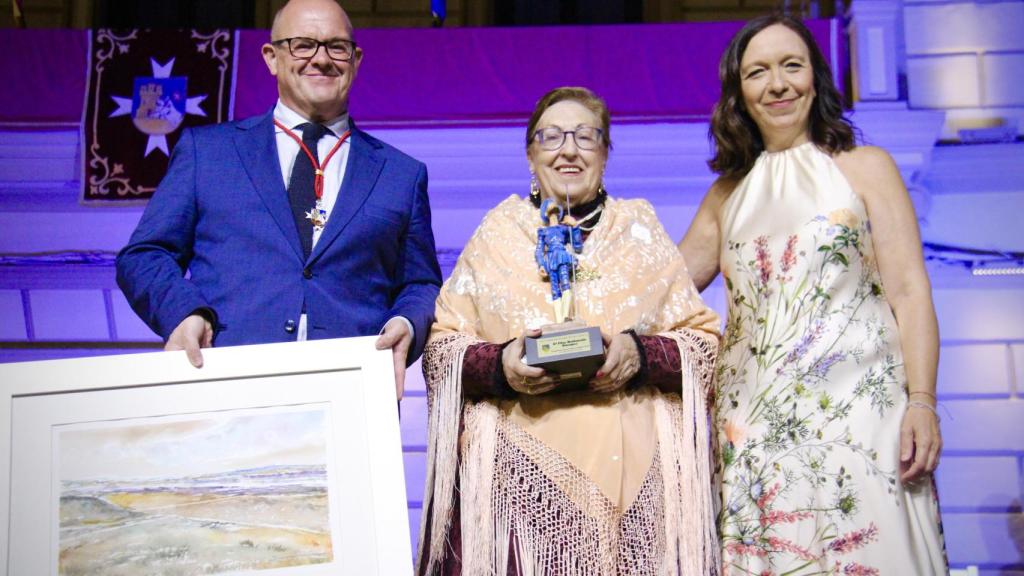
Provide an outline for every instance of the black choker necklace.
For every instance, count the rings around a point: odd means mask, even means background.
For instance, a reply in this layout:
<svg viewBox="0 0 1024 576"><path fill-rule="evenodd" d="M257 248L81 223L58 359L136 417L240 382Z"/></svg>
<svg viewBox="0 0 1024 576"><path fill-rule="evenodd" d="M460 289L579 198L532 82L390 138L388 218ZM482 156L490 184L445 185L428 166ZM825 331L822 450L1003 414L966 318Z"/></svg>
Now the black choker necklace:
<svg viewBox="0 0 1024 576"><path fill-rule="evenodd" d="M588 232L594 229L598 223L603 212L603 204L600 204L595 208L583 216L576 219L576 227L585 232Z"/></svg>
<svg viewBox="0 0 1024 576"><path fill-rule="evenodd" d="M577 220L577 224L582 230L587 231L593 229L598 222L603 211L603 206L608 197L607 193L602 185L595 198L583 204L571 206L571 215ZM539 208L541 203L541 198L531 196L530 199L535 206Z"/></svg>
<svg viewBox="0 0 1024 576"><path fill-rule="evenodd" d="M592 230L599 222L603 209L604 204L607 199L607 194L602 186L598 192L597 196L592 200L577 206L572 206L572 214L577 222L576 226L586 232Z"/></svg>

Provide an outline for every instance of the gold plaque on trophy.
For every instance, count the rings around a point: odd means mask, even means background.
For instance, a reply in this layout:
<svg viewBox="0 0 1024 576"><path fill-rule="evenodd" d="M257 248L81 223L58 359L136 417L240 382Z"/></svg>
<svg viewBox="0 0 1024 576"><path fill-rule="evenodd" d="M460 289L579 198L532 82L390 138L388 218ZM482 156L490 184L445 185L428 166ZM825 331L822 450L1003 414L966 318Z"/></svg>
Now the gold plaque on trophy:
<svg viewBox="0 0 1024 576"><path fill-rule="evenodd" d="M604 345L599 328L576 322L567 322L562 324L545 326L540 337L525 339L526 364L543 368L561 381L552 392L562 392L583 389L593 377L604 361Z"/></svg>

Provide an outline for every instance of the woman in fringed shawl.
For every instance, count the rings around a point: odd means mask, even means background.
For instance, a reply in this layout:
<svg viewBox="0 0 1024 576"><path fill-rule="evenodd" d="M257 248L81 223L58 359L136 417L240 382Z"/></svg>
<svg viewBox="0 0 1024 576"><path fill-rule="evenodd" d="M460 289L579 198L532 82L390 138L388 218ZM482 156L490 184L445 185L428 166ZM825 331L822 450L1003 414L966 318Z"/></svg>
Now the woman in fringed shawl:
<svg viewBox="0 0 1024 576"><path fill-rule="evenodd" d="M701 576L718 573L707 422L707 394L718 344L719 318L700 300L680 255L646 201L608 199L601 183L610 143L608 111L603 101L584 88L559 88L542 97L527 128L527 153L533 175L530 199L512 196L488 213L468 243L438 299L437 316L423 358L429 393L429 448L418 569L419 574L506 575L605 575L625 574ZM607 358L585 391L544 394L556 387L554 377L522 363L524 336L538 336L540 327L558 320L553 313L551 286L535 263L541 200L550 198L569 208L585 238L576 266L574 290L578 317L604 334Z"/></svg>

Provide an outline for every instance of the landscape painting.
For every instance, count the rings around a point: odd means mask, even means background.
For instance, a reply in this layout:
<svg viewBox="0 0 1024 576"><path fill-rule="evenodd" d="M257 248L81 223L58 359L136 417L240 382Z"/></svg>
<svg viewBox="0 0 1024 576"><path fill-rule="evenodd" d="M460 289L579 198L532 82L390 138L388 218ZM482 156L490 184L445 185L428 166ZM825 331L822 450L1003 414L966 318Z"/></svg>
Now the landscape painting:
<svg viewBox="0 0 1024 576"><path fill-rule="evenodd" d="M230 411L55 427L54 457L59 480L59 513L58 574L72 576L91 574L177 576L236 573L332 562L333 555L328 486L328 454L329 420L325 404Z"/></svg>

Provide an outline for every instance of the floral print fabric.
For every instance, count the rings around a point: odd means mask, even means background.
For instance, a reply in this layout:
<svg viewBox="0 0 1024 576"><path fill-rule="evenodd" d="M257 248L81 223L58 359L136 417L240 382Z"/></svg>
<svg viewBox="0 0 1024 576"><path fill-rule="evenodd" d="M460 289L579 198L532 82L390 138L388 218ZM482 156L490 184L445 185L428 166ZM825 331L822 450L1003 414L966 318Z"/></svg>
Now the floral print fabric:
<svg viewBox="0 0 1024 576"><path fill-rule="evenodd" d="M719 433L718 472L723 489L719 523L725 575L930 575L947 573L936 499L931 482L905 488L899 481L898 443L900 422L907 402L898 330L878 274L865 208L830 158L810 143L779 153L764 153L723 206L721 268L727 290L728 322L716 372L715 420Z"/></svg>

